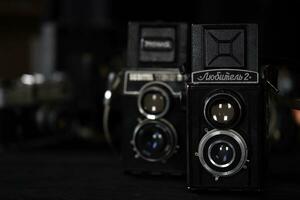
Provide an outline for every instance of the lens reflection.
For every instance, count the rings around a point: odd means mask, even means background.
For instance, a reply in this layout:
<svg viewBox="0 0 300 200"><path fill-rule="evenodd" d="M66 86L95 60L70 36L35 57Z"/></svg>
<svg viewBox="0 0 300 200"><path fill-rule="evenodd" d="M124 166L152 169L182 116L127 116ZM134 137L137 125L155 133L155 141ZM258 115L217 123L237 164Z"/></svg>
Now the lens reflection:
<svg viewBox="0 0 300 200"><path fill-rule="evenodd" d="M146 113L150 114L154 114L154 115L162 113L165 109L166 105L166 100L164 96L159 92L153 91L152 91L145 94L142 100L142 107Z"/></svg>
<svg viewBox="0 0 300 200"><path fill-rule="evenodd" d="M224 99L225 100L218 100L213 103L210 110L211 119L216 122L220 124L227 124L232 123L232 122L235 118L236 111L232 103L229 102Z"/></svg>
<svg viewBox="0 0 300 200"><path fill-rule="evenodd" d="M213 164L220 167L228 165L233 161L234 157L234 150L232 146L224 142L220 142L213 145L210 152L210 156Z"/></svg>
<svg viewBox="0 0 300 200"><path fill-rule="evenodd" d="M167 144L167 138L166 133L162 128L157 125L151 124L148 125L144 127L138 132L136 141L137 143L137 147L142 154L146 157L154 159L159 158L164 155L166 146Z"/></svg>

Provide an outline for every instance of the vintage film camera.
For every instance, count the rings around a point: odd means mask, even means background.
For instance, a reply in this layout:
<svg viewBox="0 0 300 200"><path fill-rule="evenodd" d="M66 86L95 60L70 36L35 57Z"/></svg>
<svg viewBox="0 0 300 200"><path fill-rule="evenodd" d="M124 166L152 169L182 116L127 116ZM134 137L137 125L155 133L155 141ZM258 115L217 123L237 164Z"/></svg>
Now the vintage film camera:
<svg viewBox="0 0 300 200"><path fill-rule="evenodd" d="M260 75L260 67L258 61L258 26L253 24L238 24L234 25L192 25L192 45L191 78L187 85L187 99L188 159L187 180L189 189L194 190L261 190L262 178L264 151L264 137L266 129L265 106L265 99L264 84Z"/></svg>
<svg viewBox="0 0 300 200"><path fill-rule="evenodd" d="M169 174L180 175L185 173L186 160L185 105L182 101L185 87L185 81L179 70L182 65L186 63L187 57L187 43L188 25L180 23L133 23L129 23L128 40L128 50L127 68L124 74L123 109L122 152L122 156L125 172L137 174L143 173L150 174Z"/></svg>

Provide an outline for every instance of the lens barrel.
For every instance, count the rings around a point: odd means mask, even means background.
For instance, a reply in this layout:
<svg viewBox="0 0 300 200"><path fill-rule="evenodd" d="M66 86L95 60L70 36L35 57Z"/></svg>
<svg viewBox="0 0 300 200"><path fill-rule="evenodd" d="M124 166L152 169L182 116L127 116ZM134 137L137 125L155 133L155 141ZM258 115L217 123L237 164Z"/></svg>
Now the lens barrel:
<svg viewBox="0 0 300 200"><path fill-rule="evenodd" d="M228 91L221 91L223 92L218 92L212 95L211 95L206 99L204 107L204 116L206 120L209 124L215 128L230 128L234 126L239 122L242 115L242 107L241 100L234 94Z"/></svg>
<svg viewBox="0 0 300 200"><path fill-rule="evenodd" d="M245 163L247 159L248 152L247 145L245 141L241 135L233 130L227 129L229 130L220 130L214 129L205 134L199 143L198 150L198 155L201 163L204 168L213 175L218 177L223 176L229 176L234 174L241 170Z"/></svg>
<svg viewBox="0 0 300 200"><path fill-rule="evenodd" d="M147 161L153 162L164 161L166 160L175 152L177 143L177 134L175 128L167 121L163 119L158 120L146 120L139 124L135 129L133 136L132 142L134 149L138 156Z"/></svg>
<svg viewBox="0 0 300 200"><path fill-rule="evenodd" d="M146 118L151 119L157 119L162 117L169 111L170 105L170 99L169 92L166 86L157 83L155 84L146 85L140 90L140 94L138 98L138 108L141 114L143 114Z"/></svg>

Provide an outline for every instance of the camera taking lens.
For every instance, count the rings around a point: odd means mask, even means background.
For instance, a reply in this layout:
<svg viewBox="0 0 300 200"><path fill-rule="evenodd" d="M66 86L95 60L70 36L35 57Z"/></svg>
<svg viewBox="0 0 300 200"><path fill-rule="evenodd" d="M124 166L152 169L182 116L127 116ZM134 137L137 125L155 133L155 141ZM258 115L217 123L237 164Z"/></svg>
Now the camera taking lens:
<svg viewBox="0 0 300 200"><path fill-rule="evenodd" d="M238 133L232 130L219 130L215 129L208 132L201 140L198 147L198 153L200 161L202 165L205 169L216 177L223 176L229 176L234 174L241 170L245 163L247 159L248 150L247 145L242 136Z"/></svg>
<svg viewBox="0 0 300 200"><path fill-rule="evenodd" d="M213 143L209 146L208 153L209 158L211 163L216 166L222 168L229 166L234 160L235 158L235 150L233 146L229 143L225 141L220 140Z"/></svg>
<svg viewBox="0 0 300 200"><path fill-rule="evenodd" d="M161 121L156 121L146 120L138 125L135 130L132 143L133 143L134 149L139 157L143 158L145 160L153 162L166 160L173 154L176 146L177 138L176 132L172 125L165 120Z"/></svg>

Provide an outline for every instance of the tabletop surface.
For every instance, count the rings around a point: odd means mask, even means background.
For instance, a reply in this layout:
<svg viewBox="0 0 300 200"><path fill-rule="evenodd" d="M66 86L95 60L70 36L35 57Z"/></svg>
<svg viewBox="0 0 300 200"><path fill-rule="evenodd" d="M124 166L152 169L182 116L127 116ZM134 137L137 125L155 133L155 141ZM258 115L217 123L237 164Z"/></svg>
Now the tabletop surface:
<svg viewBox="0 0 300 200"><path fill-rule="evenodd" d="M87 151L83 152L69 151L30 151L28 152L13 152L0 154L0 199L37 199L41 200L60 199L115 199L150 200L161 199L165 200L178 199L191 200L220 199L224 200L229 199L285 199L293 197L300 197L300 184L298 177L300 177L300 170L297 164L300 159L295 156L291 158L284 156L277 157L270 159L271 165L277 166L273 168L266 187L265 192L259 194L229 193L217 193L219 192L196 194L186 190L184 178L172 177L143 177L126 175L122 173L120 158L110 153L96 152Z"/></svg>

